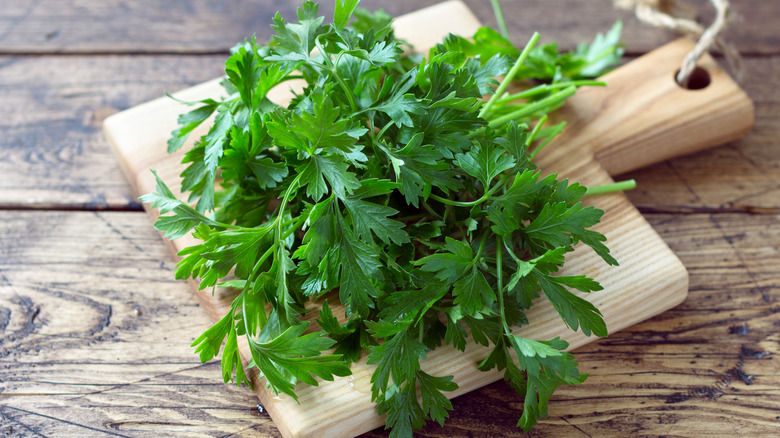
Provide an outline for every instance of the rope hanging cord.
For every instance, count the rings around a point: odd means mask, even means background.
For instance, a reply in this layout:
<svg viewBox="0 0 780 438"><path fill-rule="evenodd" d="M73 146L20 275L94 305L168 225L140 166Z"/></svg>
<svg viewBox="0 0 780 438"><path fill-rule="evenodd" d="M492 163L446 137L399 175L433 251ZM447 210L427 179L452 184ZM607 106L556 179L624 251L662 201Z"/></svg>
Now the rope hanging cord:
<svg viewBox="0 0 780 438"><path fill-rule="evenodd" d="M679 84L686 86L699 58L712 47L716 48L723 53L737 81L741 80L743 69L740 56L735 47L723 39L722 34L733 17L731 6L728 0L710 0L716 11L716 17L712 24L706 29L694 20L691 8L681 5L675 0L613 0L616 7L629 10L633 9L638 19L646 24L686 34L698 39L694 49L686 56L678 73L676 79Z"/></svg>

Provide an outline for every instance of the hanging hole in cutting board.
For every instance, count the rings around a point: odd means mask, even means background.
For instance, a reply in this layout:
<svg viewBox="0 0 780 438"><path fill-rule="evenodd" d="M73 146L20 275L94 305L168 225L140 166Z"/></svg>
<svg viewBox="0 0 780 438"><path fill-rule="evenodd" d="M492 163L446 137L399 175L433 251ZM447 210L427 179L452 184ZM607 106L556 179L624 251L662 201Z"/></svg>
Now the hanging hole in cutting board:
<svg viewBox="0 0 780 438"><path fill-rule="evenodd" d="M709 72L705 69L701 67L697 66L690 75L687 81L687 84L682 84L677 82L676 78L679 73L679 68L675 73L673 77L676 83L681 87L690 90L698 90L706 88L710 84L711 80Z"/></svg>

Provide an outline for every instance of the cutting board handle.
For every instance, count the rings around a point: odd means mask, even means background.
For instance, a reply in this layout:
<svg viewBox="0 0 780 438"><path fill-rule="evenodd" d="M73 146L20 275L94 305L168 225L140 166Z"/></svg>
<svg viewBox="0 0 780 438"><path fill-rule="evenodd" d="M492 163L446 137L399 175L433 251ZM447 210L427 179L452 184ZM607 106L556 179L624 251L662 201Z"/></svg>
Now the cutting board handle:
<svg viewBox="0 0 780 438"><path fill-rule="evenodd" d="M709 76L709 84L699 89L686 89L678 85L674 78L682 60L695 44L687 38L681 38L651 52L602 77L608 86L582 88L569 100L557 118L576 122L568 125L555 143L566 145L565 151L589 151L609 174L616 175L669 159L735 140L749 131L754 121L754 103L710 56L705 55L699 63L705 83ZM551 144L547 148L554 156L555 145ZM544 160L556 160L561 157L546 156Z"/></svg>

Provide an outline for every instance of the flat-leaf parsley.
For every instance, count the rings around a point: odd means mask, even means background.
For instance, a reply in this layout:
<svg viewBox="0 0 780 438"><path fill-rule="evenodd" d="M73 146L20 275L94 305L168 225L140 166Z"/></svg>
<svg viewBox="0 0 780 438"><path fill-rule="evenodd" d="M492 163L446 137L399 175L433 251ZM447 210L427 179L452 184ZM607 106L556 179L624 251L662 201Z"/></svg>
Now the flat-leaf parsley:
<svg viewBox="0 0 780 438"><path fill-rule="evenodd" d="M531 323L525 313L541 295L550 301L568 328L603 337L608 333L599 309L570 291L597 292L601 285L584 275L558 276L566 254L582 241L610 265L618 264L604 244L605 237L592 229L604 212L580 202L587 188L552 175L543 176L533 163L533 156L563 129L563 125L544 126L548 112L557 108L581 85L604 85L590 79L619 60L619 27L570 53L559 53L554 44L536 48L536 33L522 51L492 29L482 28L471 39L450 35L424 57L407 55L404 43L395 38L388 15L356 9L357 0L336 0L334 23L325 24L315 3L305 1L294 24L277 15L273 19L274 38L265 46L253 39L236 46L226 63L225 99L199 101L195 109L181 116L168 146L171 152L179 149L196 126L213 117L212 127L184 155L183 189L190 199L179 201L158 177L156 192L141 197L162 213L155 226L172 240L191 232L201 243L182 250L176 277L200 279L200 287L230 286L238 290L229 313L202 334L193 344L202 361L213 359L222 347L223 380L250 384L239 356L238 342L248 342L251 361L272 391L296 397L294 387L299 381L311 384L350 374L350 364L364 352L376 367L372 377L372 399L395 436L409 436L429 419L443 424L452 406L444 394L459 387L450 376L430 376L419 367L429 350L445 344L464 351L467 338L493 349L478 365L481 370L498 369L526 401L518 425L526 431L547 414L547 403L557 386L582 383L585 379L562 339L536 340L516 336L512 329ZM267 92L294 78L307 83L286 107L269 100ZM302 317L309 299L321 302L316 331ZM506 85L514 78L538 81L516 94L507 94Z"/></svg>

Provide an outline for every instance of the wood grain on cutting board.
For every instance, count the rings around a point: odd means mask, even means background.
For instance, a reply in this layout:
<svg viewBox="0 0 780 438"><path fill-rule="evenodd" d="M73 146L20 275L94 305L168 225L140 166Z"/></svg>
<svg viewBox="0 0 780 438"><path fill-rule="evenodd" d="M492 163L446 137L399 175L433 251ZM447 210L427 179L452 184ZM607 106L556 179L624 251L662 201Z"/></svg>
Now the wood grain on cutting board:
<svg viewBox="0 0 780 438"><path fill-rule="evenodd" d="M624 171L730 140L743 132L752 121L752 104L710 60L706 60L713 80L709 88L697 91L678 89L669 76L668 84L653 70L634 63L607 76L608 89L581 90L568 106L569 129L537 158L543 169L555 169L562 176L591 185L612 182L601 161L608 169ZM687 273L678 259L622 194L597 196L589 200L607 212L596 229L607 236L608 244L621 266L613 269L587 248L576 251L569 259L563 272L585 274L593 277L604 286L604 291L587 296L603 313L610 331L614 332L655 315L680 303L687 294ZM384 424L370 401L370 376L373 368L365 365L365 359L353 366L353 375L314 387L298 385L299 405L289 397L269 394L253 372L256 391L284 436L353 436ZM154 182L148 168L154 168L173 189L183 167L180 155L167 155L165 143L183 106L169 99L158 99L110 117L105 124L106 135L119 156L124 170L138 194L154 191ZM470 36L480 24L460 2L451 1L396 20L397 35L412 41L417 48L429 47L449 31ZM433 375L452 375L461 388L447 395L453 397L502 378L500 373L477 371L476 362L486 356L488 349L469 343L465 354L446 346L432 351L422 368ZM587 343L589 339L578 332L567 331L552 307L546 300L542 300L527 314L532 324L515 332L537 340L559 336L568 340L572 349ZM220 318L229 310L232 294L221 290L213 297L208 290L197 295L213 320ZM194 100L222 95L216 79L176 94L181 100ZM688 50L684 41L652 53L648 65L662 65L663 59L674 59L677 52ZM289 93L280 88L271 99L281 103ZM178 249L193 243L187 237L172 243ZM719 116L703 119L703 113Z"/></svg>

